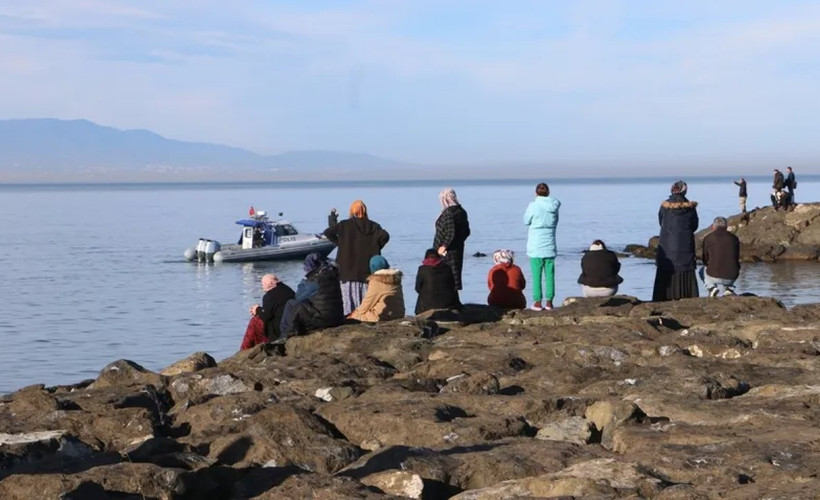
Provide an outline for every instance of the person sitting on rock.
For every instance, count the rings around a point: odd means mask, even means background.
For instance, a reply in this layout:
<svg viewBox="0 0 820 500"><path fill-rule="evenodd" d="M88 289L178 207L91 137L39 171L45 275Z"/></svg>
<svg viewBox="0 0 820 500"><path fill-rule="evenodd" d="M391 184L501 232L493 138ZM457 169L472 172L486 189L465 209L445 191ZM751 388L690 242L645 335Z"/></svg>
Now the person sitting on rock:
<svg viewBox="0 0 820 500"><path fill-rule="evenodd" d="M771 201L776 212L781 208L785 210L789 210L792 206L791 200L790 196L788 192L781 188L773 191L771 197Z"/></svg>
<svg viewBox="0 0 820 500"><path fill-rule="evenodd" d="M514 262L515 253L511 250L502 249L494 252L493 257L494 265L489 271L487 280L490 292L487 301L490 306L508 309L526 309L526 299L523 293L526 283L522 270Z"/></svg>
<svg viewBox="0 0 820 500"><path fill-rule="evenodd" d="M311 331L341 325L344 321L343 307L338 269L335 264L319 253L311 253L306 258L303 266L306 276L297 288L294 299L288 301L285 307L280 328L280 340L295 335L301 335Z"/></svg>
<svg viewBox="0 0 820 500"><path fill-rule="evenodd" d="M703 266L699 271L699 275L705 286L710 297L717 297L720 292L719 287L723 287L723 296L730 296L735 295L734 284L739 275L740 269L739 255L740 245L738 237L727 230L727 220L723 217L716 217L711 227L712 231L704 238L702 256Z"/></svg>
<svg viewBox="0 0 820 500"><path fill-rule="evenodd" d="M607 249L602 240L594 240L582 259L581 264L582 271L577 283L582 284L582 292L584 297L609 297L617 293L619 284L623 282L623 278L618 275L621 265L615 253Z"/></svg>
<svg viewBox="0 0 820 500"><path fill-rule="evenodd" d="M387 261L382 255L374 255L370 260L369 265L371 273L368 279L367 290L361 304L347 317L351 319L367 322L387 321L405 317L405 308L402 287L402 274L400 270L390 269Z"/></svg>
<svg viewBox="0 0 820 500"><path fill-rule="evenodd" d="M437 249L431 248L426 251L422 264L418 269L415 285L415 290L419 294L415 308L415 314L419 314L425 311L435 309L448 309L459 308L461 305L456 287L454 276L449 266L442 261Z"/></svg>
<svg viewBox="0 0 820 500"><path fill-rule="evenodd" d="M281 282L275 274L266 274L261 279L262 287L265 292L262 301L262 305L254 304L249 310L251 317L240 349L243 350L278 338L280 333L280 325L286 303L295 297L294 291L287 285Z"/></svg>

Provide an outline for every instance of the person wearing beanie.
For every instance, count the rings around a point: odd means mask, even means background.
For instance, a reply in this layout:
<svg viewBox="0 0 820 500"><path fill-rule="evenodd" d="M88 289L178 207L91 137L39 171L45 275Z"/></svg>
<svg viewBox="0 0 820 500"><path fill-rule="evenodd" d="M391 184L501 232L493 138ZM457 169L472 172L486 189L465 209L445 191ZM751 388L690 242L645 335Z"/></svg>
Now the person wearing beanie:
<svg viewBox="0 0 820 500"><path fill-rule="evenodd" d="M439 309L456 309L461 307L453 273L449 266L443 260L437 248L430 248L425 253L425 257L417 272L415 284L415 290L418 294L415 311L417 315L428 310Z"/></svg>
<svg viewBox="0 0 820 500"><path fill-rule="evenodd" d="M453 273L456 289L462 290L462 273L465 241L470 235L470 227L467 213L458 200L455 190L451 188L447 188L439 193L439 199L442 210L435 223L435 233L433 241L433 246Z"/></svg>
<svg viewBox="0 0 820 500"><path fill-rule="evenodd" d="M287 301L295 297L294 291L288 286L280 281L275 274L266 274L260 279L264 293L262 305L254 304L250 309L251 318L241 345L240 350L248 349L262 343L277 339L280 331L279 326Z"/></svg>
<svg viewBox="0 0 820 500"><path fill-rule="evenodd" d="M528 206L524 215L524 224L528 226L527 254L530 259L531 268L533 276L533 297L534 303L530 308L537 311L553 309L553 300L555 295L554 276L555 271L554 262L557 255L556 232L559 216L560 201L551 195L547 183L539 183L536 187L536 198ZM542 299L546 300L542 307Z"/></svg>
<svg viewBox="0 0 820 500"><path fill-rule="evenodd" d="M653 301L677 300L683 298L698 297L698 284L696 279L695 233L699 223L697 211L697 202L690 201L686 198L687 186L682 180L672 184L670 197L661 204L659 211L660 234L656 257L656 275L653 290Z"/></svg>
<svg viewBox="0 0 820 500"><path fill-rule="evenodd" d="M582 292L584 297L608 297L617 294L619 284L623 282L623 278L618 275L621 265L615 253L607 249L602 240L595 240L582 258L581 263L582 272L577 282L582 285Z"/></svg>
<svg viewBox="0 0 820 500"><path fill-rule="evenodd" d="M336 261L339 267L339 275L344 314L348 315L359 306L366 292L370 258L375 255L379 255L389 240L389 233L377 223L369 219L367 207L363 201L357 200L351 204L349 211L349 218L337 223L333 224L333 219L329 218L330 226L324 231L324 235L331 241L337 245Z"/></svg>
<svg viewBox="0 0 820 500"><path fill-rule="evenodd" d="M305 259L303 267L305 272L305 277L297 288L294 298L288 301L285 305L280 326L280 339L295 335L301 335L311 331L341 325L344 321L343 308L339 278L339 271L335 264L329 261L321 253L311 253Z"/></svg>
<svg viewBox="0 0 820 500"><path fill-rule="evenodd" d="M490 269L487 279L489 290L488 305L508 309L524 309L526 305L526 299L523 293L526 283L521 268L514 263L515 253L511 250L502 249L494 252L493 256L494 266Z"/></svg>
<svg viewBox="0 0 820 500"><path fill-rule="evenodd" d="M405 317L404 298L402 288L402 274L400 270L390 268L386 259L380 255L376 255L370 258L369 266L371 273L368 279L367 291L361 303L348 317L352 319L364 322L370 322L387 321Z"/></svg>

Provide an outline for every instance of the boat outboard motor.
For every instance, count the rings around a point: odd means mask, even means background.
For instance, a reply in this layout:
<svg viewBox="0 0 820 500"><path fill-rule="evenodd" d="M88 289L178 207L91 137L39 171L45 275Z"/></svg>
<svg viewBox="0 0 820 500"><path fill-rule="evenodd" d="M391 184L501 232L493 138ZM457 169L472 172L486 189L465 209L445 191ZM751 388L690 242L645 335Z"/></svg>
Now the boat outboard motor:
<svg viewBox="0 0 820 500"><path fill-rule="evenodd" d="M221 250L221 246L219 242L215 240L206 240L205 249L204 247L205 257L205 262L214 262L214 254Z"/></svg>
<svg viewBox="0 0 820 500"><path fill-rule="evenodd" d="M197 262L203 262L205 258L205 250L206 240L201 237L198 241L195 252L195 257Z"/></svg>

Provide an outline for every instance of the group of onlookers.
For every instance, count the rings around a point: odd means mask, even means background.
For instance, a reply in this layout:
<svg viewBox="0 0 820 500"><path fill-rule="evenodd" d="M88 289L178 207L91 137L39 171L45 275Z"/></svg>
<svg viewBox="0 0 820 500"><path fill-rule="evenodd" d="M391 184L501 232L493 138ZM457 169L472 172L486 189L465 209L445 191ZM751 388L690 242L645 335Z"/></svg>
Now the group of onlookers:
<svg viewBox="0 0 820 500"><path fill-rule="evenodd" d="M261 304L250 307L251 318L242 345L242 350L263 342L281 340L313 330L341 325L347 319L368 322L383 321L405 317L401 271L391 268L381 251L389 240L389 233L368 217L366 205L358 199L351 205L348 218L340 222L335 208L330 214L324 235L338 246L335 262L318 253L309 254L304 262L305 276L295 292L271 273L262 277L262 287L265 292ZM462 272L465 241L470 235L469 220L453 189L447 188L438 195L442 209L436 221L432 247L427 250L416 274L415 289L418 295L415 314L434 309L450 309L461 307L458 291L462 289ZM669 198L662 203L659 212L660 235L657 251L653 302L698 296L694 234L698 226L697 202L687 200L687 183L678 180L672 186ZM536 186L536 196L525 211L523 221L528 227L527 251L533 281L531 310L552 310L555 291L556 231L559 219L560 201L551 196L548 184L541 183ZM699 274L710 296L717 296L722 287L724 295L734 295L734 283L739 274L739 240L727 230L726 218L717 217L712 225L712 232L704 239L702 257L704 265ZM493 253L493 265L487 276L489 306L523 310L528 305L524 294L526 280L512 250L501 249ZM581 260L581 274L578 280L586 297L607 297L616 294L623 280L619 275L621 265L616 254L608 249L602 240L594 240ZM742 178L738 183L744 196L746 183ZM791 189L796 185L790 167ZM741 195L741 210L745 209L745 197Z"/></svg>
<svg viewBox="0 0 820 500"><path fill-rule="evenodd" d="M798 185L792 167L787 167L787 174L785 177L779 169L774 168L774 173L770 198L773 207L776 211L782 209L786 211L793 210L796 205L794 191ZM747 188L747 184L745 179L741 178L734 182L739 188L739 197L741 212L746 214Z"/></svg>

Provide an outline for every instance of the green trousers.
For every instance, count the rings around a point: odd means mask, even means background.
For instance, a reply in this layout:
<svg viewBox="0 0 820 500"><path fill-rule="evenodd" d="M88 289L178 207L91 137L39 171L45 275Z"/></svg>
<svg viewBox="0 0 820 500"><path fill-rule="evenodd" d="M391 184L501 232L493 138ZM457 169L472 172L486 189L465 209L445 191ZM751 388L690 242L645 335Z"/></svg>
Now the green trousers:
<svg viewBox="0 0 820 500"><path fill-rule="evenodd" d="M530 261L533 279L533 301L540 302L542 298L551 301L553 300L555 295L554 264L554 258L532 258L531 256ZM544 291L542 296L542 277L544 277Z"/></svg>

